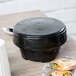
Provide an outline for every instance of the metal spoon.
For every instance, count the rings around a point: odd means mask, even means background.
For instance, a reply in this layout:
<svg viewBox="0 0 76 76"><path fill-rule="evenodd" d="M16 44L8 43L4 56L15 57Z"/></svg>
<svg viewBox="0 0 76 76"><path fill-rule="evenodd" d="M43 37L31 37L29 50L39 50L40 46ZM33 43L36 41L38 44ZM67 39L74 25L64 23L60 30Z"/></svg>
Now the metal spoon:
<svg viewBox="0 0 76 76"><path fill-rule="evenodd" d="M3 27L2 30L6 33L10 35L13 35L13 29L11 28L7 28Z"/></svg>

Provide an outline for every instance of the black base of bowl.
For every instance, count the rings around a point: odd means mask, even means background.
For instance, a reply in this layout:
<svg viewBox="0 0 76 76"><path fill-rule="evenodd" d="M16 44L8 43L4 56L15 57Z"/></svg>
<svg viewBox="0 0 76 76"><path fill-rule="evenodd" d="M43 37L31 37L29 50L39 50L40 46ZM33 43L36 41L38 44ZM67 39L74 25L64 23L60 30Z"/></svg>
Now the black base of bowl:
<svg viewBox="0 0 76 76"><path fill-rule="evenodd" d="M55 47L57 48L54 48L50 50L50 49L46 51L40 51L42 50L35 51L27 49L28 50L24 49L20 49L21 51L22 57L27 60L37 61L42 62L48 62L56 58L57 55L59 51L60 47Z"/></svg>

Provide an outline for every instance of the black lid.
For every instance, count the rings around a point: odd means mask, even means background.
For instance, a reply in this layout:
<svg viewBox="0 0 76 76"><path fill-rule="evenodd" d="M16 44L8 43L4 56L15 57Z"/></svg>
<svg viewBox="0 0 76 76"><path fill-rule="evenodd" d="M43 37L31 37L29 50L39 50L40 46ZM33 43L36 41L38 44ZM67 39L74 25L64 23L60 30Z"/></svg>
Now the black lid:
<svg viewBox="0 0 76 76"><path fill-rule="evenodd" d="M62 45L66 40L66 28L64 24L60 21L56 19L45 17L37 17L39 18L34 18L26 19L18 23L14 26L14 43L18 46L22 48L26 48L37 49L44 49L52 47L56 47ZM62 36L63 39L61 40L62 39L58 39Z"/></svg>

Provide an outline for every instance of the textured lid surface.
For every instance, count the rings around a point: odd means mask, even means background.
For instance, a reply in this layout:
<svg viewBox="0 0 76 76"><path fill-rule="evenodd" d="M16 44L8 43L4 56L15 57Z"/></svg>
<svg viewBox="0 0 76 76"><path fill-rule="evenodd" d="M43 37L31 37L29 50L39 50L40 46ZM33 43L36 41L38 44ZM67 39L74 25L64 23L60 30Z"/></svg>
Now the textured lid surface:
<svg viewBox="0 0 76 76"><path fill-rule="evenodd" d="M42 18L32 18L24 20L16 24L16 26L14 28L15 33L29 35L44 35L53 34L57 34L64 30L66 28L64 24L60 21L52 18L48 18L44 17L45 18L40 17Z"/></svg>
<svg viewBox="0 0 76 76"><path fill-rule="evenodd" d="M66 28L64 24L60 21L52 18L45 17L42 17L38 18L32 18L24 20L16 24L14 28L14 35L13 40L15 44L21 48L27 49L25 48L36 49L47 49L52 47L56 47L61 45L65 43L66 39Z"/></svg>

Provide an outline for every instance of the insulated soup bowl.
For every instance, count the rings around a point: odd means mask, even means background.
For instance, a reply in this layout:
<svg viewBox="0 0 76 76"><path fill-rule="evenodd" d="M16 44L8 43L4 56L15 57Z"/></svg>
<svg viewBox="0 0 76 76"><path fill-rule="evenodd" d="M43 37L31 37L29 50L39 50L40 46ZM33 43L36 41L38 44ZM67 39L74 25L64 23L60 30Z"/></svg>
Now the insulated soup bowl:
<svg viewBox="0 0 76 76"><path fill-rule="evenodd" d="M14 33L13 40L14 44L19 47L23 58L29 60L44 62L50 61L56 58L57 55L61 46L66 42L67 37L66 32L66 28L63 22L60 21L56 19L45 17L39 17L35 18L32 18L26 19L17 23L14 27L13 35Z"/></svg>

